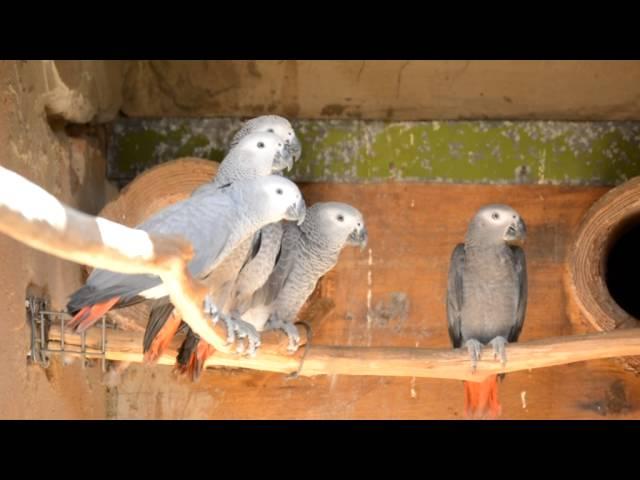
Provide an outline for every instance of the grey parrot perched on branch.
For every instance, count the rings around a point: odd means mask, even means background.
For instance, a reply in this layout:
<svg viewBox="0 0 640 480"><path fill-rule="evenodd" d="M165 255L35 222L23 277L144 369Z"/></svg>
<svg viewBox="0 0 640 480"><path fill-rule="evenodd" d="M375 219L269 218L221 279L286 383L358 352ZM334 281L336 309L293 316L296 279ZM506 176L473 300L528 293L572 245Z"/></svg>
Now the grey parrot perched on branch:
<svg viewBox="0 0 640 480"><path fill-rule="evenodd" d="M238 313L246 310L254 292L264 285L274 265L279 251L283 233L283 223L279 222L263 227L257 235L252 256L243 267L238 276L232 295L230 308ZM301 145L296 135L292 131L290 123L284 118L273 115L259 117L247 121L232 141L232 145L249 132L266 129L274 132L287 140L291 138L290 149L294 163L300 159L301 153Z"/></svg>
<svg viewBox="0 0 640 480"><path fill-rule="evenodd" d="M265 285L255 292L247 309L241 312L244 320L250 323L259 331L274 329L283 329L289 338L289 350L296 351L299 341L299 335L294 323L299 312L315 288L318 281L336 265L342 249L347 245L358 246L363 249L367 246L368 234L362 214L355 208L347 204L336 202L319 202L309 208L304 222L300 225L286 224L278 259Z"/></svg>
<svg viewBox="0 0 640 480"><path fill-rule="evenodd" d="M458 244L452 254L448 278L447 311L449 335L454 348L466 347L469 352L474 372L484 344L491 344L494 350L494 358L499 358L502 363L506 363L506 343L517 341L523 326L527 302L527 276L525 254L521 247L526 237L525 223L514 209L505 205L487 205L479 210L469 224L464 244ZM498 375L492 375L482 382L464 382L465 394L465 414L471 417L488 415L495 418L501 411L498 395Z"/></svg>
<svg viewBox="0 0 640 480"><path fill-rule="evenodd" d="M301 153L301 145L289 121L285 118L275 115L264 115L246 121L240 129L234 136L231 141L229 148L233 148L243 138L247 135L252 133L265 132L273 133L279 136L286 144L295 163L300 159Z"/></svg>
<svg viewBox="0 0 640 480"><path fill-rule="evenodd" d="M235 281L243 266L250 266L249 271L256 271L256 265L273 264L280 243L279 222L264 227L251 239L239 246L216 271L209 286L220 309L220 313L228 328L234 326L238 335L248 339L250 351L254 351L258 344L259 338L254 328L245 323L231 312L229 301ZM199 188L194 195L236 179L269 174L269 170L264 163L257 168L248 163L242 157L230 155L241 145L258 133L274 135L283 142L286 150L286 167L290 170L294 161L299 159L301 150L300 143L288 120L274 115L268 115L255 118L246 122L232 140L230 153L224 159L213 182ZM187 328L174 313L172 305L167 302L157 302L152 310L145 334L143 349L146 363L153 363L166 348L179 329ZM185 373L191 372L193 377L198 377L194 361L178 362L178 371ZM273 173L283 171L284 165L273 163ZM233 341L233 331L228 340ZM183 355L178 359L190 358Z"/></svg>
<svg viewBox="0 0 640 480"><path fill-rule="evenodd" d="M222 162L212 182L203 185L194 191L191 196L195 197L235 181L269 175L291 167L293 163L293 158L285 143L278 135L268 132L255 132L246 135L234 145ZM207 285L210 290L214 302L219 308L221 317L225 322L228 332L228 341L232 343L236 332L243 334L255 343L258 338L251 327L237 321L233 322L225 308L226 298L230 295L231 289L240 270L251 252L255 239L255 235L235 248L208 278ZM174 308L167 297L154 302L145 331L143 350L147 364L155 362L165 349L182 324L181 319L175 315Z"/></svg>
<svg viewBox="0 0 640 480"><path fill-rule="evenodd" d="M297 329L294 324L298 313L313 291L320 278L334 267L343 248L348 245L358 246L362 249L366 246L368 238L367 230L361 212L349 205L337 202L315 203L308 211L303 223L299 225L288 223L283 225L283 235L275 266L266 266L268 274L266 283L253 293L248 304L236 313L242 316L242 320L251 324L259 331L274 329L282 329L289 338L289 351L297 350L300 339ZM190 330L178 353L178 363L191 373L193 381L198 379L206 360L215 351Z"/></svg>
<svg viewBox="0 0 640 480"><path fill-rule="evenodd" d="M179 235L190 241L194 249L194 256L189 265L189 271L196 279L205 280L235 248L252 237L262 226L285 219L302 222L306 209L300 190L293 182L277 175L243 180L208 189L161 210L136 228L155 234L170 235ZM97 269L89 277L85 285L72 295L67 306L68 311L75 314L69 325L81 332L89 327L110 309L131 305L146 300L167 297L168 292L159 277L151 275L129 275ZM272 134L255 134L263 136L262 146L254 145L257 150L271 152L266 155L272 159L281 154L280 139ZM214 314L217 307L208 297L207 309Z"/></svg>

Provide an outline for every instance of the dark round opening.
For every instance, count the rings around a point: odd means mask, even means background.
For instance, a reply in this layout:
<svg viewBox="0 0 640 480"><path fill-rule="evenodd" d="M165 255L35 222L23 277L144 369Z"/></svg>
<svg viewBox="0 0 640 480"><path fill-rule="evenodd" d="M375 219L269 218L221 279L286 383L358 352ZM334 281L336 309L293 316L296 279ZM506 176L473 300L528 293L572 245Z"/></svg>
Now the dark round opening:
<svg viewBox="0 0 640 480"><path fill-rule="evenodd" d="M619 306L636 319L640 319L640 262L640 215L625 221L612 236L606 259L605 270L605 281L610 294Z"/></svg>

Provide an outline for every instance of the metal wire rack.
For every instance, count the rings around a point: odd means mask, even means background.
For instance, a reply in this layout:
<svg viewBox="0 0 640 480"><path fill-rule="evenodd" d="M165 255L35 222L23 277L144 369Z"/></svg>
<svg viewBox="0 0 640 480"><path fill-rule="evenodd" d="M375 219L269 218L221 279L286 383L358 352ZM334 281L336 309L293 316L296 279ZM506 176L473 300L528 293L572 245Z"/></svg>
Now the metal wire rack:
<svg viewBox="0 0 640 480"><path fill-rule="evenodd" d="M45 368L50 367L50 354L79 356L83 358L82 367L87 365L88 358L86 354L90 353L92 358L100 357L102 371L106 372L107 329L114 329L115 325L109 322L104 315L93 328L99 328L101 332L100 348L88 350L86 344L86 331L81 333L81 343L80 350L71 350L65 347L65 327L72 316L66 312L49 310L49 299L35 296L28 296L25 302L31 331L31 346L29 354L30 361L38 364ZM51 348L48 334L50 326L58 322L61 332L60 341L55 343L60 348Z"/></svg>

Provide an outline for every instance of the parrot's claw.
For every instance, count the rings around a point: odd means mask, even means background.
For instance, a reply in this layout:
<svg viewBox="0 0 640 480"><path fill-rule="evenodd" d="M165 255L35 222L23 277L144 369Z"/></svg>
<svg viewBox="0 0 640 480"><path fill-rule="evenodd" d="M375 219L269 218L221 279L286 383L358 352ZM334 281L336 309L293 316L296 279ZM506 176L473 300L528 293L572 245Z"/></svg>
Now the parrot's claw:
<svg viewBox="0 0 640 480"><path fill-rule="evenodd" d="M235 325L233 320L230 316L219 314L219 318L223 320L227 333L227 337L226 341L228 346L235 342L236 338L236 333L235 335L236 330Z"/></svg>
<svg viewBox="0 0 640 480"><path fill-rule="evenodd" d="M500 359L502 366L505 366L507 362L506 351L507 340L503 337L499 336L492 339L490 343L493 347L494 353L494 359Z"/></svg>
<svg viewBox="0 0 640 480"><path fill-rule="evenodd" d="M234 317L233 322L235 335L237 339L246 339L247 346L246 351L247 356L251 357L255 356L257 349L261 344L260 334L257 331L254 326L249 323L244 321L240 318ZM245 342L240 342L237 348L237 353L245 353Z"/></svg>
<svg viewBox="0 0 640 480"><path fill-rule="evenodd" d="M219 311L213 300L211 296L207 295L204 300L204 305L203 309L205 314L211 317L213 323L216 324L220 316Z"/></svg>
<svg viewBox="0 0 640 480"><path fill-rule="evenodd" d="M292 353L297 351L299 347L300 343L300 336L299 332L297 328L292 322L284 321L280 320L275 317L271 317L268 321L264 329L273 330L282 330L287 335L289 342L287 350Z"/></svg>
<svg viewBox="0 0 640 480"><path fill-rule="evenodd" d="M214 326L215 326L221 318L224 322L227 333L227 337L226 341L228 345L232 344L235 340L235 331L233 323L231 319L227 316L221 314L215 303L210 295L207 295L204 300L204 310L205 314L209 316Z"/></svg>
<svg viewBox="0 0 640 480"><path fill-rule="evenodd" d="M472 371L474 374L477 368L477 364L481 357L481 353L484 346L478 341L474 339L469 339L465 344L471 358L472 367Z"/></svg>

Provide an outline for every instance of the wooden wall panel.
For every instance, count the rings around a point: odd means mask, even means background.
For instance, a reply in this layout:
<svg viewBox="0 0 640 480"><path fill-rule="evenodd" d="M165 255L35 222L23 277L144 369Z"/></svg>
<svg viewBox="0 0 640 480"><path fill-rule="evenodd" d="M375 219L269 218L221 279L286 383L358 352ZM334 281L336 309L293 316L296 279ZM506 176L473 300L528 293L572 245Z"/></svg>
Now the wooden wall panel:
<svg viewBox="0 0 640 480"><path fill-rule="evenodd" d="M521 340L568 334L585 328L574 328L566 314L566 301L562 283L564 255L582 215L606 189L539 186L438 185L386 183L365 185L309 184L302 186L308 203L327 199L349 202L363 211L370 233L370 251L344 250L338 267L323 281L323 292L337 303L331 314L316 328L314 342L328 344L442 347L448 345L444 300L449 257L455 244L462 240L469 218L485 203L509 203L521 213L527 223L530 238L526 247L530 284L529 308ZM170 368L131 366L117 392L117 417L124 418L385 418L396 419L461 418L463 395L462 382L425 379L370 377L326 377L287 379L282 375L247 371L207 370L197 386L173 379ZM640 418L640 378L623 370L615 360L604 360L509 374L501 388L504 419L585 418ZM371 309L367 312L368 273L371 269Z"/></svg>

